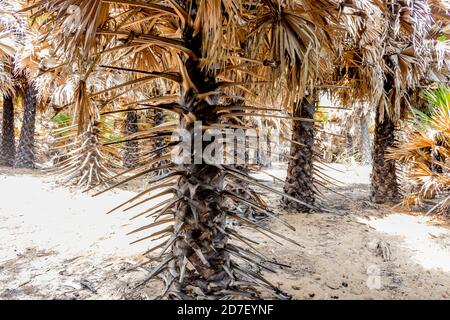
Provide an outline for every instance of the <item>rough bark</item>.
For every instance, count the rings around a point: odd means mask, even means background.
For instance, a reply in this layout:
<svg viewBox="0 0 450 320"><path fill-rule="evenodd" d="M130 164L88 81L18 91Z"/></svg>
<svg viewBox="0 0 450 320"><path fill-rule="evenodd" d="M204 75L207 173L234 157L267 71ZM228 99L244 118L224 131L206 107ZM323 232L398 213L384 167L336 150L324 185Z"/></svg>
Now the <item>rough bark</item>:
<svg viewBox="0 0 450 320"><path fill-rule="evenodd" d="M394 146L395 138L395 125L385 111L384 116L381 120L380 112L377 108L374 139L373 160L373 166L371 178L371 192L370 197L372 202L379 203L394 202L398 196L398 186L397 182L395 161L385 158L387 149Z"/></svg>
<svg viewBox="0 0 450 320"><path fill-rule="evenodd" d="M180 87L180 97L178 103L183 112L180 116L180 129L191 136L191 152L189 156L190 161L185 160L181 163L174 164L174 170L165 177L177 176L173 200L163 208L147 216L166 217L168 223L175 223L168 227L163 235L169 237L160 247L164 247L159 256L160 262L147 279L148 280L164 271L164 278L166 285L163 295L178 299L217 299L233 296L253 298L258 297L254 286L268 288L280 298L289 298L276 287L262 277L254 268L272 270L264 266L268 259L228 241L231 236L243 239L236 230L226 223L228 217L241 221L238 215L236 203L250 203L224 187L234 177L254 183L253 178L242 173L235 168L224 164L209 164L202 158L203 152L210 143L202 140L195 124L200 122L203 131L220 123L220 116L217 109L223 101L214 72L203 66L202 37L203 32L197 32L186 23L182 36L183 44L193 53L181 57L180 72L183 81ZM196 21L197 1L175 1L188 10L192 21ZM246 266L240 266L236 260L231 260L231 256L237 257L251 265L251 269ZM164 181L164 176L153 181ZM247 220L246 223L255 226L253 222Z"/></svg>
<svg viewBox="0 0 450 320"><path fill-rule="evenodd" d="M299 143L291 143L290 157L284 188L285 193L301 201L311 205L315 203L313 168L314 125L314 122L295 121L293 127L292 140ZM295 108L294 113L294 117L298 117L314 119L315 103L313 98L304 98ZM283 198L283 202L286 207L302 211L309 211L310 208L286 198ZM313 100L308 102L308 99Z"/></svg>
<svg viewBox="0 0 450 320"><path fill-rule="evenodd" d="M33 86L29 85L26 90L25 95L25 104L24 109L22 126L16 158L15 167L24 168L33 168L35 165L34 158L35 160L35 152L34 148L35 138L35 130L36 108L36 92Z"/></svg>
<svg viewBox="0 0 450 320"><path fill-rule="evenodd" d="M124 167L129 168L134 168L137 164L139 160L139 154L138 156L139 148L139 141L128 141L124 143L124 148L123 163ZM127 136L138 132L138 126L137 122L138 120L136 111L129 112L127 112L125 122L125 133Z"/></svg>
<svg viewBox="0 0 450 320"><path fill-rule="evenodd" d="M9 166L13 166L15 161L16 149L15 145L14 122L14 111L13 98L9 96L3 96L3 107L2 130L2 137L0 151L0 165Z"/></svg>
<svg viewBox="0 0 450 320"><path fill-rule="evenodd" d="M175 232L177 239L172 247L173 260L169 263L170 275L185 273L183 277L174 283L177 294L195 297L200 295L213 296L221 295L220 291L226 289L231 280L223 266L230 266L230 260L229 253L224 249L228 238L219 230L224 230L226 226L226 213L220 208L223 200L217 192L223 189L224 176L220 169L214 166L203 163L201 164L189 164L183 165L184 170L189 173L189 177L182 178L178 183L178 193L188 200L181 201L176 205L175 220ZM203 126L218 123L217 114L211 110L216 107L207 102L197 99L197 95L192 88L183 88L181 94L180 105L194 115L197 121L201 121ZM202 70L198 60L188 58L185 62L187 74L200 92L209 92L215 83L213 77ZM193 31L188 27L185 31L185 37L191 48L197 51L200 58L201 40L199 36L193 37ZM182 127L190 132L194 138L194 122L185 117L182 121ZM193 269L185 268L187 261L192 264ZM213 102L218 100L212 97L209 101Z"/></svg>
<svg viewBox="0 0 450 320"><path fill-rule="evenodd" d="M102 156L101 147L99 122L91 118L84 132L77 137L75 150L71 152L71 155L58 163L58 171L61 172L61 183L71 185L76 185L79 187L91 187L99 184L111 177L111 173L106 164L106 159L103 154Z"/></svg>

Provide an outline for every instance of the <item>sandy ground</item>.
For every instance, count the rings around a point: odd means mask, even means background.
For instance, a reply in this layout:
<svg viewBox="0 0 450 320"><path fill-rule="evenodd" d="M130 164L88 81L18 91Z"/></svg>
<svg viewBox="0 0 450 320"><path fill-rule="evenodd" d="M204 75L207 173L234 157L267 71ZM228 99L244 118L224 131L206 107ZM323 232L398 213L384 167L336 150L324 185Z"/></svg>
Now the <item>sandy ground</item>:
<svg viewBox="0 0 450 320"><path fill-rule="evenodd" d="M281 245L244 228L240 230L260 242L258 249L290 267L279 269L277 275L265 274L270 281L297 299L450 299L450 229L443 223L438 224L427 217L397 211L385 206L373 206L367 201L369 174L369 167L332 165L340 171L331 170L327 173L344 183L336 189L346 197L324 192L329 206L339 214L309 214L281 212L277 207L279 199L275 196L268 199L283 218L296 228L295 233L274 222L270 227L296 240L302 248L283 241ZM162 285L156 279L143 287L135 288L149 272L142 268L131 268L143 260L141 253L147 249L148 243L128 244L139 237L125 234L142 224L142 220L128 220L135 212L104 214L110 209L131 197L135 192L124 190L116 190L94 198L87 194L57 186L54 179L36 171L0 169L0 299L151 299L157 297ZM284 166L277 166L269 172L283 179L285 170ZM270 181L276 187L281 188L281 184ZM260 178L271 180L259 173Z"/></svg>

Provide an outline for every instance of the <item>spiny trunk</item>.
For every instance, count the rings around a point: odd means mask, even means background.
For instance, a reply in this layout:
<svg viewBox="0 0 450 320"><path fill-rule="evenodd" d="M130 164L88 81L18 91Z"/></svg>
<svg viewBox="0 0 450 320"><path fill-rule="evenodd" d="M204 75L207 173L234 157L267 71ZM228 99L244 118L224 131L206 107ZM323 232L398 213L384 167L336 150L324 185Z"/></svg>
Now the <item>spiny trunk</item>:
<svg viewBox="0 0 450 320"><path fill-rule="evenodd" d="M13 166L15 161L16 150L15 146L14 123L14 111L13 98L5 95L3 98L3 108L2 131L2 136L0 152L0 165L9 166Z"/></svg>
<svg viewBox="0 0 450 320"><path fill-rule="evenodd" d="M19 142L15 167L24 168L33 168L35 164L34 162L35 156L34 146L35 140L35 129L36 107L36 91L31 83L26 89L25 98L25 102L23 120L21 132Z"/></svg>
<svg viewBox="0 0 450 320"><path fill-rule="evenodd" d="M287 176L285 181L284 190L285 193L306 203L312 205L315 203L313 170L314 123L315 122L295 121L293 127L292 140L299 143L291 143L291 147L290 154L291 158L288 165ZM311 102L306 98L296 105L294 112L294 117L298 117L314 119L315 103L313 97ZM286 207L302 211L309 211L310 208L286 198L282 198Z"/></svg>
<svg viewBox="0 0 450 320"><path fill-rule="evenodd" d="M134 168L137 164L139 160L139 154L138 156L139 148L139 141L128 141L124 143L124 150L123 163L124 167L129 168ZM138 126L137 122L138 120L136 111L131 111L127 112L125 122L125 134L130 135L138 132Z"/></svg>
<svg viewBox="0 0 450 320"><path fill-rule="evenodd" d="M78 186L90 187L101 183L109 177L108 173L109 171L105 166L104 162L104 157L101 153L100 147L101 145L99 134L100 134L99 122L92 119L86 131L82 135L82 150L79 152L84 156L80 159L78 168L79 172Z"/></svg>
<svg viewBox="0 0 450 320"><path fill-rule="evenodd" d="M213 127L220 123L220 115L217 110L221 103L226 103L217 89L216 77L212 72L202 66L202 32L196 32L187 23L183 33L183 44L194 54L181 57L180 70L183 79L180 89L179 107L184 111L180 116L180 130L191 138L190 162L185 160L181 163L173 164L176 169L165 177L177 177L176 186L172 191L175 197L169 204L148 216L156 215L157 219L168 216L167 223L175 222L162 235L170 237L160 245L150 250L165 247L159 255L160 263L146 280L150 279L165 270L164 278L166 285L163 295L171 298L186 299L192 298L215 299L233 296L254 298L259 296L253 286L264 287L281 298L288 298L281 291L256 272L230 259L231 255L238 257L253 267L273 271L263 265L269 260L247 250L243 249L227 240L232 236L246 242L236 231L226 224L227 216L242 221L235 204L245 202L239 196L225 189L225 183L229 183L233 177L254 182L251 177L241 173L236 168L220 163L208 164L202 156L210 142L203 141L201 134L206 128ZM192 21L196 21L197 1L178 1L178 3L187 8ZM247 223L256 227L253 222L246 220ZM202 124L199 131L195 124ZM164 177L156 181L164 181ZM194 143L201 141L198 146ZM266 208L262 211L269 212Z"/></svg>
<svg viewBox="0 0 450 320"><path fill-rule="evenodd" d="M78 137L79 141L79 146L76 152L67 160L61 163L60 169L63 174L65 179L62 183L75 184L80 187L89 187L100 184L110 177L109 169L105 165L105 158L102 154L100 148L101 144L99 134L100 133L99 122L91 119L85 132L84 132ZM70 171L66 171L66 167L71 168Z"/></svg>
<svg viewBox="0 0 450 320"><path fill-rule="evenodd" d="M176 294L186 295L191 297L206 296L214 296L219 297L224 295L221 291L226 289L232 280L226 272L224 267L230 268L230 259L229 254L225 249L228 237L221 231L226 229L226 214L221 208L223 200L219 192L223 190L224 176L220 169L214 166L204 163L200 164L188 164L183 166L189 176L179 180L177 190L186 200L182 200L176 205L175 220L175 231L178 237L172 248L173 259L168 266L171 275L184 274L183 278L174 283ZM197 93L193 90L184 88L181 93L180 105L190 111L204 127L218 122L217 114L212 110L215 106L197 98ZM208 92L215 83L214 78L204 72L200 66L199 61L188 58L185 64L189 77L200 92ZM201 46L201 38L192 36L193 30L188 30L185 34L197 52ZM182 127L190 132L192 139L194 136L194 121L184 117L182 121ZM186 267L187 260L192 264L193 269ZM211 96L210 101L218 100Z"/></svg>
<svg viewBox="0 0 450 320"><path fill-rule="evenodd" d="M394 146L395 136L395 125L385 111L384 116L381 120L380 112L377 108L376 117L373 157L373 166L371 178L371 192L370 197L373 202L380 203L392 202L396 200L398 196L398 186L397 182L395 161L387 159L385 157L387 149Z"/></svg>

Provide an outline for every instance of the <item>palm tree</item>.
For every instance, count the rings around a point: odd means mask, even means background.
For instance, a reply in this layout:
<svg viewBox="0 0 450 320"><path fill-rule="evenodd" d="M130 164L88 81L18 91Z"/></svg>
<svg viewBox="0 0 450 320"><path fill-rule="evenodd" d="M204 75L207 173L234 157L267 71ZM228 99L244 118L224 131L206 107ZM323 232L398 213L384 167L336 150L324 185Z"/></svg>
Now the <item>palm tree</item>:
<svg viewBox="0 0 450 320"><path fill-rule="evenodd" d="M140 98L146 86L159 82L165 83L170 90L160 92L160 96L135 102L134 111L156 109L178 115L175 119L107 145L111 145L145 139L156 140L170 137L175 131L183 130L193 141L208 129L218 130L246 128L242 126L229 124L225 119L239 117L268 117L272 116L293 118L285 115L284 108L269 109L267 105L270 101L284 101L283 106L292 106L293 101L302 101L307 87L314 87L319 77L332 67L332 61L323 57L331 56L332 47L323 44L332 43L330 36L341 32L337 25L344 8L351 5L329 0L200 1L190 0L139 1L117 0L60 0L56 1L37 1L27 9L35 16L43 15L47 17L47 41L62 45L58 53L72 63L79 61L79 53L90 61L91 70L104 69L134 75L125 79L123 83L86 96L98 102L101 110L119 97ZM165 169L167 173L154 179L150 187L126 203L119 205L115 209L123 208L140 197L144 199L130 206L136 207L161 196L172 194L173 198L138 214L135 218L144 216L153 220L132 233L144 232L156 225L164 225L163 230L143 237L138 242L154 237L164 237L163 243L151 249L147 253L160 249L157 256L147 262L160 261L147 280L164 272L166 286L163 294L175 298L217 298L229 296L255 297L256 291L251 287L255 285L268 289L279 297L285 297L276 287L239 261L271 271L269 264L278 264L253 249L252 241L227 224L227 219L236 219L261 231L288 240L285 236L242 217L239 213L239 204L243 204L272 217L276 217L257 193L248 193L245 197L234 192L239 185L247 184L280 194L280 192L264 185L243 170L222 163L197 161L207 149L209 143L200 140L199 150L189 149L190 155L181 163L170 162L156 169L152 164L171 159L170 152L182 142L173 141L163 146L164 153L161 157L141 160L138 167L126 171L105 182L113 184L103 192L153 171ZM285 198L307 206L312 205L285 194ZM153 190L162 190L158 195L148 196ZM295 121L312 122L299 116ZM244 249L231 239L249 246ZM138 55L146 49L145 58ZM200 132L195 125L201 123ZM234 101L245 101L241 105Z"/></svg>
<svg viewBox="0 0 450 320"><path fill-rule="evenodd" d="M373 162L371 178L371 188L370 199L376 203L382 203L397 200L399 195L395 162L385 157L388 149L393 147L396 140L395 135L395 130L396 130L394 122L387 112L378 108L376 110L374 140L373 147ZM385 92L390 92L392 89L392 84L388 82L385 85Z"/></svg>
<svg viewBox="0 0 450 320"><path fill-rule="evenodd" d="M316 201L319 186L325 187L330 181L327 175L323 173L320 165L314 166L314 160L318 160L314 152L315 132L314 117L317 97L320 92L334 91L335 88L347 87L346 83L337 80L323 68L320 80L310 83L308 90L311 93L309 97L302 97L296 100L292 111L293 117L310 120L301 122L295 122L292 127L292 135L289 162L284 188L285 193L291 195L304 204L293 201L288 198L283 198L283 202L286 207L304 211L308 211L318 208ZM350 4L346 2L338 4L339 10L338 15L323 21L330 26L324 29L321 38L327 40L320 43L322 50L321 59L314 63L320 64L333 63L333 67L340 66L346 57L341 49L351 43L360 46L361 36L357 33L363 31L374 21L371 15L374 7L370 1L355 1ZM380 35L376 33L365 33L363 41L374 42L380 40ZM310 18L314 21L322 19L314 15ZM335 31L331 25L338 25L337 29L343 33ZM360 83L355 83L354 87L359 87ZM294 79L293 84L299 82ZM344 19L343 21L336 17Z"/></svg>
<svg viewBox="0 0 450 320"><path fill-rule="evenodd" d="M106 140L104 136L110 133L104 128L107 125L102 120L99 109L96 103L90 96L91 92L88 87L92 90L95 85L89 86L89 83L94 83L102 87L94 76L89 77L86 81L82 79L83 75L78 74L75 80L76 86L74 91L68 95L74 98L74 102L71 107L73 114L73 122L63 129L65 134L63 138L64 144L70 148L67 159L58 163L56 167L57 172L61 174L63 183L68 184L74 184L78 186L87 188L102 183L110 178L113 174L113 169L107 153L116 154L115 150L111 150L104 144Z"/></svg>
<svg viewBox="0 0 450 320"><path fill-rule="evenodd" d="M305 97L298 103L294 109L293 117L300 118L311 119L311 122L295 121L292 131L292 139L289 162L284 189L285 193L310 205L306 206L286 198L282 199L288 207L303 211L310 211L315 202L313 157L314 159L314 123L315 97L311 97Z"/></svg>
<svg viewBox="0 0 450 320"><path fill-rule="evenodd" d="M0 165L9 166L13 166L15 157L15 145L14 122L14 111L13 98L8 95L3 95L3 107L2 130L2 137L0 151Z"/></svg>
<svg viewBox="0 0 450 320"><path fill-rule="evenodd" d="M429 77L435 56L435 42L431 36L435 28L433 17L433 8L440 2L423 0L412 2L398 0L389 2L359 3L364 14L346 17L348 25L355 25L351 30L356 30L357 34L352 34L346 46L342 61L337 68L334 80L341 84L350 86L351 90L344 89L336 91L345 105L357 101L365 101L371 104L376 113L376 124L373 148L373 167L370 199L377 203L381 203L395 201L399 195L395 163L392 159L386 159L386 150L394 145L396 123L407 114L410 105L409 100L410 91L421 85L421 82Z"/></svg>

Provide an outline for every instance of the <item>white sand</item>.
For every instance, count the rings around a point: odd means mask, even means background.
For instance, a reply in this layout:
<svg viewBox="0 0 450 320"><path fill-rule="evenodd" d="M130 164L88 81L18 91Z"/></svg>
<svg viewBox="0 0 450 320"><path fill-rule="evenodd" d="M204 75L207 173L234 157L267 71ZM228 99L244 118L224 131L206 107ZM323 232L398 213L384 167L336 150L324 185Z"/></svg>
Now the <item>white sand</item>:
<svg viewBox="0 0 450 320"><path fill-rule="evenodd" d="M129 222L130 217L139 212L139 208L123 213L104 214L111 208L130 198L135 192L117 189L95 198L83 193L56 186L53 178L34 171L0 168L0 299L150 299L155 297L161 288L160 282L156 280L139 289L133 287L148 275L146 270L127 271L130 267L143 260L142 253L155 243L143 242L130 246L129 242L138 239L140 235L126 236L128 232L146 223L144 218ZM261 241L259 248L280 262L290 264L293 268L280 270L278 275L266 274L270 280L298 299L404 299L425 298L450 299L450 230L442 225L431 225L429 218L396 212L387 207L374 207L367 203L369 167L333 166L345 172L329 171L337 179L343 181L340 191L352 200L346 200L335 194L326 193L330 207L347 215L284 213L277 208L279 198L271 196L269 200L288 222L296 227L296 232L288 231L276 223L271 227L288 235L300 243L304 249L284 242L281 246L246 229L242 231ZM377 254L376 245L381 241L388 243L391 251L391 261L385 261ZM282 166L277 166L269 172L283 179L286 169ZM272 180L266 176L258 174L261 179ZM152 206L147 203L142 209Z"/></svg>

